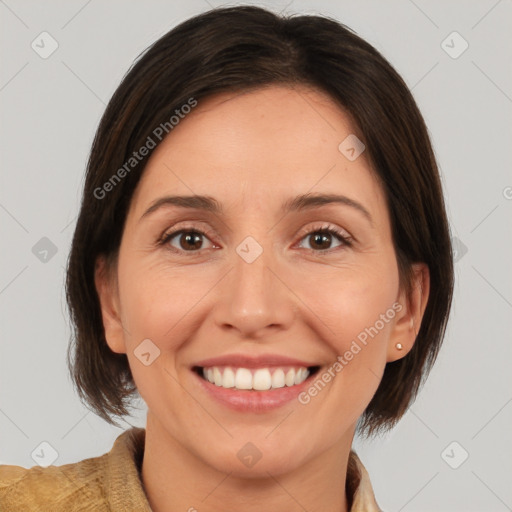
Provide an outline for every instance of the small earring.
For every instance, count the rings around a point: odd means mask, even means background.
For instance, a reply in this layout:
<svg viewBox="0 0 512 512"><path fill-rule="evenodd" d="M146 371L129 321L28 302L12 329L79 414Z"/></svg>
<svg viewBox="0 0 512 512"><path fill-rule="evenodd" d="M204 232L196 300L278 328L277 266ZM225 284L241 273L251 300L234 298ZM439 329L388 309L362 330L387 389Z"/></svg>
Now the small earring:
<svg viewBox="0 0 512 512"><path fill-rule="evenodd" d="M400 343L396 343L396 346L397 350L401 350L403 349L403 345Z"/></svg>

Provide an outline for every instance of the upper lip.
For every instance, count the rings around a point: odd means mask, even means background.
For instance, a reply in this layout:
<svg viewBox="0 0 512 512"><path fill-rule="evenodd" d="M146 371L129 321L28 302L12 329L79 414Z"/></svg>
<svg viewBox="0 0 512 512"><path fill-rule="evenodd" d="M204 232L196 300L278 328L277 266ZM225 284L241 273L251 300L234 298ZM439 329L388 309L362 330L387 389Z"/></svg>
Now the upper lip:
<svg viewBox="0 0 512 512"><path fill-rule="evenodd" d="M317 366L317 364L276 354L263 354L256 356L252 356L241 354L229 354L199 361L194 366L204 367L223 366L227 366L247 368L261 368L271 366L293 366L306 367Z"/></svg>

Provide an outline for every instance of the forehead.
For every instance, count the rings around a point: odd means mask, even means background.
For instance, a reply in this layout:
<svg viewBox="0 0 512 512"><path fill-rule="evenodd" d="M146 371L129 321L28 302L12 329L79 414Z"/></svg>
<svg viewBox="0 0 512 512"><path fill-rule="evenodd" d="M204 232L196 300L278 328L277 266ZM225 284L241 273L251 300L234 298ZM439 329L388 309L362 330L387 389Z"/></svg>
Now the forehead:
<svg viewBox="0 0 512 512"><path fill-rule="evenodd" d="M347 114L326 94L310 88L274 85L253 91L238 93L222 93L200 101L196 107L178 123L155 150L148 162L132 202L138 215L154 199L166 193L213 195L224 205L250 206L249 202L270 207L275 200L276 207L289 197L309 192L342 193L366 204L378 217L378 209L384 206L382 193L364 152L352 162L337 148L348 135L361 136Z"/></svg>

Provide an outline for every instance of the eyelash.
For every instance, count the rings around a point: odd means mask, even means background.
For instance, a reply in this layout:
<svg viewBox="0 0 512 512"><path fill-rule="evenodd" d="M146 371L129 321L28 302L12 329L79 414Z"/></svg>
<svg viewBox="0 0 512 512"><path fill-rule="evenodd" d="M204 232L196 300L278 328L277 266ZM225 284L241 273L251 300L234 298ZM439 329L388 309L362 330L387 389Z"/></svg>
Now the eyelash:
<svg viewBox="0 0 512 512"><path fill-rule="evenodd" d="M328 234L333 235L338 238L342 245L334 248L320 250L308 249L304 249L308 252L318 254L324 254L329 253L344 247L352 247L354 240L350 237L345 235L344 233L334 226L329 224L318 227L314 227L300 236L300 241L315 233ZM164 233L157 242L157 246L165 246L173 238L177 235L187 233L196 233L209 239L212 237L213 233L203 231L191 226L187 226L175 230L168 233ZM167 249L173 252L182 254L183 253L193 256L199 253L202 250L190 251L180 250L168 245Z"/></svg>

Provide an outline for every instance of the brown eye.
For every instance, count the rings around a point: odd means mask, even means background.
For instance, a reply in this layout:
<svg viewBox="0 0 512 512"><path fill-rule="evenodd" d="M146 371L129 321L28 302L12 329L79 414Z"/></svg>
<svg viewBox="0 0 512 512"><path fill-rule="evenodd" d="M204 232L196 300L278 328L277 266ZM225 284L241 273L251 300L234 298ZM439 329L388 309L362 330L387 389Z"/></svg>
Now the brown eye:
<svg viewBox="0 0 512 512"><path fill-rule="evenodd" d="M180 243L181 248L187 250L200 249L202 244L202 235L196 232L185 232L181 233L178 239Z"/></svg>
<svg viewBox="0 0 512 512"><path fill-rule="evenodd" d="M169 244L174 249L189 252L196 252L203 248L203 238L207 239L205 234L199 231L193 230L180 230L166 235L162 240L162 244ZM178 247L172 242L175 238L178 243Z"/></svg>
<svg viewBox="0 0 512 512"><path fill-rule="evenodd" d="M316 233L309 236L310 244L313 249L318 249L322 250L330 248L330 244L332 241L332 235L327 233Z"/></svg>
<svg viewBox="0 0 512 512"><path fill-rule="evenodd" d="M352 246L350 238L333 227L323 227L321 228L317 228L308 232L301 240L308 240L309 246L304 248L316 252L328 251L341 246ZM339 242L334 248L332 245L336 240L336 238Z"/></svg>

